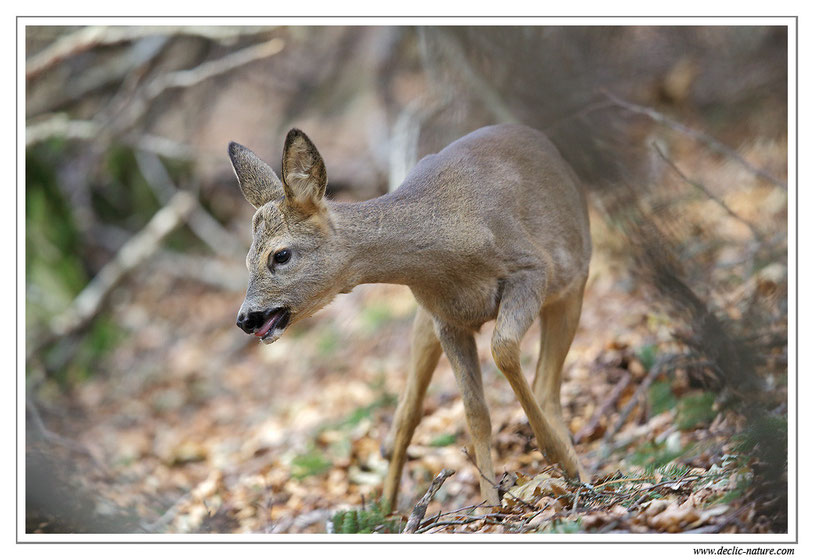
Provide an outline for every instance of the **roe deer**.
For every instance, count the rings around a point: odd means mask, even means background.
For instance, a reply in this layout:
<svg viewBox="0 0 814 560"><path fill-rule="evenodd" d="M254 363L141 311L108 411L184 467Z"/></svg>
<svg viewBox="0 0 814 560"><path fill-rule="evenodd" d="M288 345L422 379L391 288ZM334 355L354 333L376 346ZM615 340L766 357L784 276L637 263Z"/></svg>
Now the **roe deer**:
<svg viewBox="0 0 814 560"><path fill-rule="evenodd" d="M383 494L387 507L394 508L407 449L422 412L422 401L443 349L451 364L462 398L477 466L486 477L493 477L490 416L485 401L474 335L484 322L497 319L491 342L492 356L522 405L540 448L573 478L585 478L561 412L560 391L562 366L578 325L591 250L586 202L574 172L543 133L517 124L484 127L455 141L440 152L423 158L395 192L360 203L340 203L325 199L327 176L324 162L312 142L300 130L292 129L285 138L281 179L249 149L231 142L228 153L244 196L257 210L252 221L253 241L247 257L249 276L247 295L239 311L237 326L268 344L278 339L288 326L318 311L337 295L363 283L394 283L408 285L420 305L413 325L411 357L405 393L401 396L390 432L381 449L390 461ZM541 351L531 387L521 371L519 343L537 316L542 320ZM497 488L481 476L480 491L487 504L498 504Z"/></svg>

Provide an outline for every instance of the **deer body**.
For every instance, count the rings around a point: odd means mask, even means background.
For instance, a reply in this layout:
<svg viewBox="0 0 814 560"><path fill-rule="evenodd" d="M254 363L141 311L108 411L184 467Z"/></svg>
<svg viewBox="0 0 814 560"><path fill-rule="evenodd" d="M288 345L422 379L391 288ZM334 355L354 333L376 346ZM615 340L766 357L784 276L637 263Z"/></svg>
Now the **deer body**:
<svg viewBox="0 0 814 560"><path fill-rule="evenodd" d="M408 381L383 450L391 460L384 491L385 500L394 507L407 446L420 419L424 395L442 351L448 356L461 391L477 465L487 477L493 477L490 422L473 335L485 321L496 319L491 351L497 365L509 381L527 415L539 446L572 477L584 476L563 420L559 399L562 366L578 322L591 251L587 209L574 173L542 133L520 125L497 125L480 129L454 142L439 153L423 158L396 191L362 203L337 203L323 199L327 177L322 159L306 135L292 129L284 148L282 181L248 149L230 144L231 160L245 196L258 210L253 221L254 239L247 261L250 273L249 288L237 324L269 343L279 337L288 325L320 309L336 295L363 283L397 283L409 286L419 305L413 331ZM542 320L541 355L531 387L520 369L519 342L537 316ZM497 490L489 481L481 480L482 497L490 503L497 503Z"/></svg>

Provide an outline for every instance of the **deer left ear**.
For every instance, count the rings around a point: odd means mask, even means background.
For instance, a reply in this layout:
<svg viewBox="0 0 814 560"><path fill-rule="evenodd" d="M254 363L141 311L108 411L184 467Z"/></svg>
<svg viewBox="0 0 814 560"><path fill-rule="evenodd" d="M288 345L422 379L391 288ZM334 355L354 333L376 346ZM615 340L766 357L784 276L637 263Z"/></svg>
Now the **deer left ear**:
<svg viewBox="0 0 814 560"><path fill-rule="evenodd" d="M292 129L288 132L285 142L282 161L282 180L287 202L300 205L305 204L315 204L322 200L326 191L327 181L327 174L323 160L315 146L303 132L297 129Z"/></svg>
<svg viewBox="0 0 814 560"><path fill-rule="evenodd" d="M231 142L228 147L228 152L234 172L237 177L241 190L248 202L252 204L255 208L259 208L271 200L284 195L283 186L272 169L249 149L235 142Z"/></svg>

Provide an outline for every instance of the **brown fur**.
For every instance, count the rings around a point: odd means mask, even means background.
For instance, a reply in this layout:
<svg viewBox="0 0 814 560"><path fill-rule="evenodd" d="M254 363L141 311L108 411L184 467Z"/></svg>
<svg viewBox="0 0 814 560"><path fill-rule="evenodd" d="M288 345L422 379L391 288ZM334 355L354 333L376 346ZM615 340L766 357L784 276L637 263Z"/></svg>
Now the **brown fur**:
<svg viewBox="0 0 814 560"><path fill-rule="evenodd" d="M412 350L407 385L383 449L391 460L384 491L385 499L394 506L407 446L420 419L423 397L442 350L448 356L461 391L477 463L482 472L492 477L491 432L473 334L485 321L497 319L492 340L492 355L520 401L540 447L572 477L584 476L562 416L559 399L562 365L577 327L591 251L586 203L572 170L542 133L520 125L499 125L482 128L456 141L440 152L423 158L396 192L361 203L338 203L323 199L328 176L322 159L311 141L297 129L290 131L284 148L282 182L252 152L236 144L230 145L230 156L245 197L258 209L254 219L254 239L246 261L251 276L242 312L281 307L291 308L293 323L325 306L337 293L350 291L357 284L379 282L409 285L419 305L412 338ZM537 316L542 319L542 349L533 383L530 387L520 367L519 342ZM268 257L284 247L294 252L290 262L272 272L268 267ZM497 491L489 481L481 480L482 497L491 504L497 502Z"/></svg>

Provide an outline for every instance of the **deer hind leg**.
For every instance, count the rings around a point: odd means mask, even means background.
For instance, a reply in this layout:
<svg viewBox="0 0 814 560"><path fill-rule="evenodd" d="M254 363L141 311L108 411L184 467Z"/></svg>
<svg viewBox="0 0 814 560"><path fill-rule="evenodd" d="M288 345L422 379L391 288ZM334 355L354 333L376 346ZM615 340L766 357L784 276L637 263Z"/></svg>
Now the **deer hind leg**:
<svg viewBox="0 0 814 560"><path fill-rule="evenodd" d="M571 440L571 435L564 421L560 399L560 391L564 361L571 345L577 328L581 311L584 289L584 281L577 290L557 301L544 307L540 314L541 322L541 350L532 387L534 395L544 414L549 420L560 439L568 443L569 454L576 456ZM583 480L588 479L587 474L580 466L580 475Z"/></svg>
<svg viewBox="0 0 814 560"><path fill-rule="evenodd" d="M573 478L581 478L581 468L569 436L557 427L556 421L549 420L543 412L522 371L520 359L520 341L540 312L543 297L544 283L539 280L544 277L544 271L531 271L518 275L506 282L497 317L491 348L495 362L509 382L527 416L538 445L548 458L560 464L564 469L567 475Z"/></svg>
<svg viewBox="0 0 814 560"><path fill-rule="evenodd" d="M382 455L390 460L383 496L388 508L395 508L402 471L406 460L406 451L422 415L422 406L426 391L441 354L441 345L435 333L432 318L423 308L419 307L413 325L411 340L411 355L406 387L401 396L390 431L382 446Z"/></svg>
<svg viewBox="0 0 814 560"><path fill-rule="evenodd" d="M481 372L478 360L476 344L472 332L439 323L438 334L443 349L451 364L463 401L468 429L474 450L476 464L482 475L479 479L482 499L489 505L499 505L497 490L493 481L495 475L491 454L491 421L484 395ZM489 477L488 481L483 477Z"/></svg>

